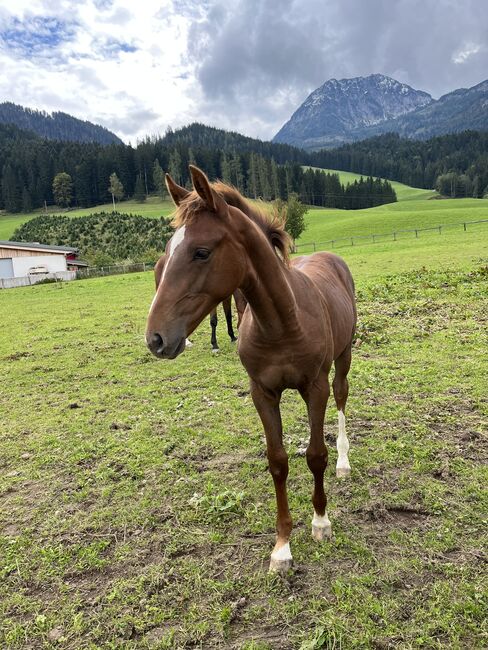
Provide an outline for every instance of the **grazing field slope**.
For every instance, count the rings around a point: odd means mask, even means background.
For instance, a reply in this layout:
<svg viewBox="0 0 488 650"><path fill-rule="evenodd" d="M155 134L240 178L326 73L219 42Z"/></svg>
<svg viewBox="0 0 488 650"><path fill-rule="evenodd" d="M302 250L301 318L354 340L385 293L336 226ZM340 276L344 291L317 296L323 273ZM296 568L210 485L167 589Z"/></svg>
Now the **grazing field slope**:
<svg viewBox="0 0 488 650"><path fill-rule="evenodd" d="M330 452L326 481L334 539L319 546L310 536L312 480L302 453L308 432L305 408L297 394L286 392L283 401L284 440L290 455L289 498L295 525L292 540L296 569L285 579L265 573L274 539L275 501L266 462L262 428L249 394L247 377L219 321L220 355L211 355L208 320L193 335L194 346L173 362L159 362L148 353L143 340L145 320L154 291L151 272L1 291L0 370L3 378L0 409L0 648L69 649L226 648L240 650L290 650L407 648L476 650L486 645L485 539L488 401L486 397L488 309L488 254L480 236L468 232L465 239L439 238L434 248L419 240L391 242L343 249L357 282L359 322L353 357L347 418L352 474L349 480L335 479L337 413L331 404L327 414L326 437Z"/></svg>
<svg viewBox="0 0 488 650"><path fill-rule="evenodd" d="M446 199L444 200L407 200L363 210L351 210L317 209L309 210L306 216L306 228L297 243L301 252L310 252L310 248L302 245L312 242L320 243L352 237L364 237L374 235L389 235L396 231L432 228L442 225L450 226L443 232L449 232L456 229L462 237L464 222L488 220L488 199ZM488 233L488 223L475 226ZM415 232L399 234L399 237L415 237ZM418 233L419 238L425 237L427 233Z"/></svg>

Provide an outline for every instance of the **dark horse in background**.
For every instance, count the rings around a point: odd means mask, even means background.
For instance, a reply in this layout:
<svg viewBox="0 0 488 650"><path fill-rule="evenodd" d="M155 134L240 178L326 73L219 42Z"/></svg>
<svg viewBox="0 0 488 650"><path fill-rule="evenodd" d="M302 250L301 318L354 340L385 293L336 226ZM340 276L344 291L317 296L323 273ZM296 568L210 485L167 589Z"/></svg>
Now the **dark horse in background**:
<svg viewBox="0 0 488 650"><path fill-rule="evenodd" d="M234 332L232 318L232 295L222 300L222 306L227 326L227 331L231 342L235 342L237 339ZM218 323L217 310L217 306L210 312L211 338L212 352L216 353L220 349L218 345L216 333ZM246 302L241 292L237 289L233 295L238 318L237 323L237 328L239 328L243 313L246 306ZM166 260L166 253L159 258L154 268L156 289L157 290L163 273ZM188 339L186 342L187 347L192 345ZM166 245L170 247L171 238Z"/></svg>
<svg viewBox="0 0 488 650"><path fill-rule="evenodd" d="M146 343L157 358L175 359L185 348L185 340L214 308L239 288L247 302L240 326L238 348L240 358L249 375L251 395L265 430L269 468L274 482L277 502L276 543L271 555L270 570L286 571L293 563L289 542L292 526L287 495L288 457L283 445L280 403L282 393L286 388L297 389L307 405L310 428L310 440L305 458L314 478L312 534L318 542L331 535L331 526L326 509L327 503L323 482L328 456L324 438L325 411L330 392L329 375L333 362L335 366L333 391L339 414L337 476L346 476L350 471L348 456L349 445L345 428L345 410L348 393L347 376L351 361L351 347L356 321L356 312L353 280L344 260L324 251L289 261L289 239L278 216L270 217L246 201L237 190L221 183L210 183L204 173L194 166L189 166L195 191L189 192L167 176L168 189L177 207L174 223L177 229L166 252L166 263L147 320Z"/></svg>

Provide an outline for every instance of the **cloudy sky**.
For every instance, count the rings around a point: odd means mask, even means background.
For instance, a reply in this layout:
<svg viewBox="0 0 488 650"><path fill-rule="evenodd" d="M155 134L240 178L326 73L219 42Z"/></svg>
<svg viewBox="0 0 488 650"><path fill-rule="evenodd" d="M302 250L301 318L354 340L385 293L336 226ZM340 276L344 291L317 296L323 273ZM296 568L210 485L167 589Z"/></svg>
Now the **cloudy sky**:
<svg viewBox="0 0 488 650"><path fill-rule="evenodd" d="M0 100L49 111L60 110L105 126L132 144L146 135L163 134L168 126L176 128L195 120L269 140L311 92L328 79L383 73L437 97L456 88L473 86L488 77L488 0L277 0L7 0L0 0Z"/></svg>

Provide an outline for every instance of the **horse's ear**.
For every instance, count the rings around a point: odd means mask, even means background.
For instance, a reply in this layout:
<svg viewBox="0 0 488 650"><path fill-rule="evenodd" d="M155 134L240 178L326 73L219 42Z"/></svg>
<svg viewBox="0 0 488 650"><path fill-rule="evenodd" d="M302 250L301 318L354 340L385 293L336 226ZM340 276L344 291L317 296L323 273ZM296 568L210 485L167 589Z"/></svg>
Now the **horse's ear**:
<svg viewBox="0 0 488 650"><path fill-rule="evenodd" d="M220 212L224 210L226 206L225 200L217 193L212 189L205 173L197 167L192 165L189 165L190 172L194 188L198 195L203 199L210 210L214 212Z"/></svg>
<svg viewBox="0 0 488 650"><path fill-rule="evenodd" d="M182 200L186 198L190 193L189 191L175 182L167 172L165 175L166 185L169 192L176 206L179 206Z"/></svg>

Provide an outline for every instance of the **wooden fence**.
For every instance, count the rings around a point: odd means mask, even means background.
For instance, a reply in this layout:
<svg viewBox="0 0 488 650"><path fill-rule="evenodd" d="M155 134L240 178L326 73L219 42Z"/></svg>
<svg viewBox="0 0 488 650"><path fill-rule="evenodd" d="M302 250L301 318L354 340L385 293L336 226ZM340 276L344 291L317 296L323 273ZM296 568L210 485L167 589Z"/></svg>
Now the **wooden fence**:
<svg viewBox="0 0 488 650"><path fill-rule="evenodd" d="M420 233L424 233L428 231L437 232L440 236L444 230L463 227L464 232L468 232L468 227L477 224L481 224L488 223L488 219L484 220L459 222L451 224L443 224L427 228L401 229L390 233L362 235L355 235L348 237L334 239L322 242L307 242L296 244L295 248L295 252L313 252L327 248L338 248L346 246L353 246L362 243L378 243L381 241L396 241L405 235L411 235L418 239Z"/></svg>

